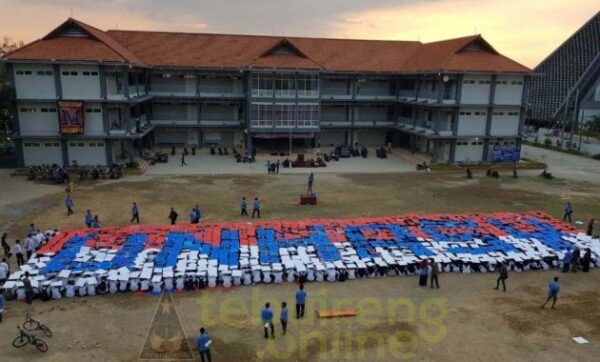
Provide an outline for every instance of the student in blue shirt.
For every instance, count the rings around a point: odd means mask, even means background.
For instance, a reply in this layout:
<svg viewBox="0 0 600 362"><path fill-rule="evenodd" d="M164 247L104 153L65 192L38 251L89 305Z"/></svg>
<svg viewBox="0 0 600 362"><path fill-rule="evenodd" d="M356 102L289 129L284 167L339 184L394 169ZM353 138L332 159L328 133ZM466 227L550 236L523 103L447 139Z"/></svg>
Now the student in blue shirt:
<svg viewBox="0 0 600 362"><path fill-rule="evenodd" d="M559 278L555 277L553 281L549 283L548 290L548 297L546 301L541 307L543 309L547 303L551 300L552 300L552 304L551 308L554 310L558 295L560 291Z"/></svg>
<svg viewBox="0 0 600 362"><path fill-rule="evenodd" d="M95 215L93 219L91 224L92 228L100 228L101 224L100 226L100 222L98 216L99 215Z"/></svg>
<svg viewBox="0 0 600 362"><path fill-rule="evenodd" d="M199 208L199 205L196 205L194 209L196 214L194 222L196 224L198 224L201 218L201 212Z"/></svg>
<svg viewBox="0 0 600 362"><path fill-rule="evenodd" d="M92 226L93 218L93 214L92 216L91 210L87 210L85 216L85 223L86 227L91 228Z"/></svg>
<svg viewBox="0 0 600 362"><path fill-rule="evenodd" d="M572 206L570 202L567 202L567 204L564 210L564 214L563 221L566 221L568 218L569 223L573 222L572 221L572 216L573 210Z"/></svg>
<svg viewBox="0 0 600 362"><path fill-rule="evenodd" d="M191 224L195 224L196 223L197 215L196 210L197 209L193 208L190 213L189 216L190 222Z"/></svg>
<svg viewBox="0 0 600 362"><path fill-rule="evenodd" d="M73 210L72 210L74 203L73 205L73 201L69 194L67 194L65 201L65 205L67 209L67 216L74 214Z"/></svg>
<svg viewBox="0 0 600 362"><path fill-rule="evenodd" d="M242 199L240 203L241 215L242 216L248 216L247 211L247 205L245 197L242 197Z"/></svg>
<svg viewBox="0 0 600 362"><path fill-rule="evenodd" d="M130 221L130 223L133 223L134 220L136 220L136 223L139 224L139 210L137 205L134 201L131 209L131 213L132 217Z"/></svg>
<svg viewBox="0 0 600 362"><path fill-rule="evenodd" d="M270 325L271 334L271 338L275 339L274 330L273 317L273 313L271 309L270 308L270 303L266 303L265 306L261 312L261 318L264 329L264 338L268 340L268 328Z"/></svg>
<svg viewBox="0 0 600 362"><path fill-rule="evenodd" d="M197 347L199 351L201 359L202 362L205 362L205 358L206 356L208 362L211 362L210 343L211 345L212 341L210 337L204 328L202 327L196 341L197 343Z"/></svg>
<svg viewBox="0 0 600 362"><path fill-rule="evenodd" d="M288 311L286 302L282 302L281 309L280 318L281 326L282 324L283 335L287 334L286 333L288 318Z"/></svg>
<svg viewBox="0 0 600 362"><path fill-rule="evenodd" d="M304 290L304 285L300 284L299 288L296 293L295 295L296 303L296 317L297 319L303 317L304 317L305 309L305 305L307 293Z"/></svg>
<svg viewBox="0 0 600 362"><path fill-rule="evenodd" d="M260 201L255 196L253 203L253 209L252 218L254 218L257 213L258 218L260 218Z"/></svg>

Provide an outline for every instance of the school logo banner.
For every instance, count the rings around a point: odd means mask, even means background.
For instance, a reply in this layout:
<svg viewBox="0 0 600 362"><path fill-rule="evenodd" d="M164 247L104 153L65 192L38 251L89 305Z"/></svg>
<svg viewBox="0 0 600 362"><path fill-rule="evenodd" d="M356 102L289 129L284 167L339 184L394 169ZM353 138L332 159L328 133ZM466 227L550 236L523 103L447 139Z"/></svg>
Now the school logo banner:
<svg viewBox="0 0 600 362"><path fill-rule="evenodd" d="M502 145L498 144L493 146L492 157L493 162L518 162L520 159L521 146L518 144L506 145Z"/></svg>
<svg viewBox="0 0 600 362"><path fill-rule="evenodd" d="M58 101L58 116L60 132L62 134L79 134L84 133L84 105L82 101Z"/></svg>

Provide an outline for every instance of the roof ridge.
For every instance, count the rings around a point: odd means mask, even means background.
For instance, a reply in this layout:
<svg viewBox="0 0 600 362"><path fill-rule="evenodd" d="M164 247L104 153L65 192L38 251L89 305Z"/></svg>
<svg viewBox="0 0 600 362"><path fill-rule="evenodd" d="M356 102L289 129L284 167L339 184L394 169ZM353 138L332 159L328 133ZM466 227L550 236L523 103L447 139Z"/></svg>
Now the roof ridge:
<svg viewBox="0 0 600 362"><path fill-rule="evenodd" d="M325 67L310 56L303 50L300 49L297 45L290 41L287 37L282 37L284 38L279 39L275 44L254 58L249 64L253 64L259 59L273 54L266 54L273 50L277 47L286 43L291 44L292 48L299 52L312 62L317 65L322 69L326 69Z"/></svg>

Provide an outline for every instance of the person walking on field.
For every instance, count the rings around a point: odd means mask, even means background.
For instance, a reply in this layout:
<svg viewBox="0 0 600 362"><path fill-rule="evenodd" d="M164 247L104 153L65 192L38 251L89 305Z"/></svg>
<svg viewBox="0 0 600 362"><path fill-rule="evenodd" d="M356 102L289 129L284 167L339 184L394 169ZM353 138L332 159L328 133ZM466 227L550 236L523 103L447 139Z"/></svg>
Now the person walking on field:
<svg viewBox="0 0 600 362"><path fill-rule="evenodd" d="M91 228L92 226L93 218L93 214L92 216L91 210L88 209L86 212L84 220L85 224L87 228Z"/></svg>
<svg viewBox="0 0 600 362"><path fill-rule="evenodd" d="M307 193L312 193L314 180L314 175L312 172L309 174L308 181Z"/></svg>
<svg viewBox="0 0 600 362"><path fill-rule="evenodd" d="M419 276L419 285L422 286L426 286L428 278L429 270L428 262L425 258L423 261L422 259L420 263Z"/></svg>
<svg viewBox="0 0 600 362"><path fill-rule="evenodd" d="M430 260L431 272L431 284L430 282L432 290L434 286L434 281L435 283L437 288L439 289L439 282L438 278L439 272L439 268L438 263L437 263L432 259Z"/></svg>
<svg viewBox="0 0 600 362"><path fill-rule="evenodd" d="M247 205L245 197L242 197L242 199L240 203L241 215L242 216L248 216L247 209Z"/></svg>
<svg viewBox="0 0 600 362"><path fill-rule="evenodd" d="M172 206L169 214L168 217L169 221L170 219L171 225L175 225L178 217L178 213L175 211L173 207Z"/></svg>
<svg viewBox="0 0 600 362"><path fill-rule="evenodd" d="M65 200L65 205L67 209L67 216L74 214L73 207L73 201L70 195L68 193Z"/></svg>
<svg viewBox="0 0 600 362"><path fill-rule="evenodd" d="M260 217L260 207L261 209L260 201L255 196L253 203L253 209L252 218L254 218L256 214L259 219Z"/></svg>
<svg viewBox="0 0 600 362"><path fill-rule="evenodd" d="M7 238L7 234L5 233L2 234L1 243L4 252L4 256L8 258L10 257L10 247L6 239Z"/></svg>
<svg viewBox="0 0 600 362"><path fill-rule="evenodd" d="M593 232L594 225L595 223L595 219L593 218L591 218L588 224L587 229L587 233L585 233L589 236L592 236Z"/></svg>
<svg viewBox="0 0 600 362"><path fill-rule="evenodd" d="M587 248L585 253L583 257L582 258L582 266L583 272L589 272L591 261L591 249Z"/></svg>
<svg viewBox="0 0 600 362"><path fill-rule="evenodd" d="M266 303L261 313L261 318L264 329L264 338L268 340L268 330L270 326L271 335L271 338L275 338L274 330L273 317L273 313L271 309L270 308L270 303Z"/></svg>
<svg viewBox="0 0 600 362"><path fill-rule="evenodd" d="M197 338L197 347L199 351L202 362L211 362L210 346L212 342L209 335L203 327L199 329L200 333ZM205 359L206 356L206 361Z"/></svg>
<svg viewBox="0 0 600 362"><path fill-rule="evenodd" d="M23 252L22 248L20 244L20 240L16 240L15 243L15 249L14 247L17 264L19 267L25 263L24 261Z"/></svg>
<svg viewBox="0 0 600 362"><path fill-rule="evenodd" d="M185 154L186 153L182 152L181 157L181 166L185 166L183 165L187 166L187 163L185 161Z"/></svg>
<svg viewBox="0 0 600 362"><path fill-rule="evenodd" d="M494 289L498 290L499 288L500 282L502 282L503 290L506 293L506 289L505 280L508 279L508 269L506 261L503 261L499 269L499 276L497 279L497 284L495 288Z"/></svg>
<svg viewBox="0 0 600 362"><path fill-rule="evenodd" d="M547 303L551 300L552 300L552 304L551 308L554 309L557 301L558 295L560 291L559 278L555 277L553 281L549 283L548 290L548 297L546 301L541 307L543 309Z"/></svg>
<svg viewBox="0 0 600 362"><path fill-rule="evenodd" d="M133 204L131 210L132 217L130 221L130 223L133 223L134 219L138 225L139 223L139 210L137 205L136 202L133 202Z"/></svg>
<svg viewBox="0 0 600 362"><path fill-rule="evenodd" d="M564 210L563 222L564 220L565 222L568 218L569 223L572 223L572 217L573 209L570 202L567 202L567 204Z"/></svg>
<svg viewBox="0 0 600 362"><path fill-rule="evenodd" d="M300 284L298 289L295 295L296 303L296 317L297 319L302 318L304 317L305 311L305 305L306 301L307 293L304 289L304 284Z"/></svg>
<svg viewBox="0 0 600 362"><path fill-rule="evenodd" d="M280 317L280 321L282 326L282 334L285 335L286 335L287 326L288 320L288 311L286 302L282 302L281 309Z"/></svg>

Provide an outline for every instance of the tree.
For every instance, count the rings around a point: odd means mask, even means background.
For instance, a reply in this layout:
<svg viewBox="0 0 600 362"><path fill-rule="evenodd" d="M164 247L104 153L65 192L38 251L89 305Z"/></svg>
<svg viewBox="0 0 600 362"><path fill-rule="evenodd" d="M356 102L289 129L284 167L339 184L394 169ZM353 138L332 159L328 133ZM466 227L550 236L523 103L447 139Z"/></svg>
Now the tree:
<svg viewBox="0 0 600 362"><path fill-rule="evenodd" d="M591 120L587 121L584 126L585 134L590 135L600 134L600 114L597 114L593 116Z"/></svg>
<svg viewBox="0 0 600 362"><path fill-rule="evenodd" d="M6 136L10 135L11 123L14 116L13 114L13 108L16 101L15 89L7 82L4 65L0 64L0 133L10 132ZM15 42L5 35L0 42L0 58L3 58L7 54L23 46L23 41Z"/></svg>

